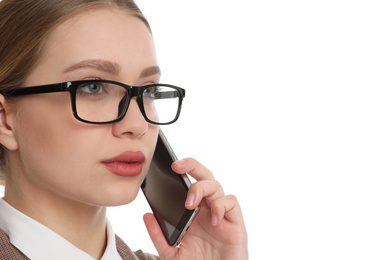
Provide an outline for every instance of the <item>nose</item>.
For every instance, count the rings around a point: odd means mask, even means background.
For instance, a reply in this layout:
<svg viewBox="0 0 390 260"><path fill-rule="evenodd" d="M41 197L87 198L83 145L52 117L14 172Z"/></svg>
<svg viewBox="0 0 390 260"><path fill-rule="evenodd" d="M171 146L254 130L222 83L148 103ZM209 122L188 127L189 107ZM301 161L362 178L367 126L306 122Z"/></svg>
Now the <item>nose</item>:
<svg viewBox="0 0 390 260"><path fill-rule="evenodd" d="M143 136L148 130L148 124L145 119L141 112L137 102L136 97L133 97L130 102L129 107L126 114L124 118L118 122L114 123L112 130L114 135L118 137L129 136L133 138L139 138Z"/></svg>

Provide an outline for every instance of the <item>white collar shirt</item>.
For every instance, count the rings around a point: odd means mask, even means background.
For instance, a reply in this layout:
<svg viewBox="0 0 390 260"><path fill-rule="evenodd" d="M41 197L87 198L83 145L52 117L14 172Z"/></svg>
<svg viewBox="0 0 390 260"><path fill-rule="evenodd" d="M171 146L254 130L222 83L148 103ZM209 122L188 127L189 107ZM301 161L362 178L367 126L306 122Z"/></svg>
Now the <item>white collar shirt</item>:
<svg viewBox="0 0 390 260"><path fill-rule="evenodd" d="M32 260L44 260L48 259L65 260L73 259L78 260L94 260L94 258L85 252L78 248L62 237L53 231L12 207L4 199L0 199L0 227L8 236L12 244ZM107 246L105 252L100 260L122 260L116 248L116 244L115 235L107 218Z"/></svg>

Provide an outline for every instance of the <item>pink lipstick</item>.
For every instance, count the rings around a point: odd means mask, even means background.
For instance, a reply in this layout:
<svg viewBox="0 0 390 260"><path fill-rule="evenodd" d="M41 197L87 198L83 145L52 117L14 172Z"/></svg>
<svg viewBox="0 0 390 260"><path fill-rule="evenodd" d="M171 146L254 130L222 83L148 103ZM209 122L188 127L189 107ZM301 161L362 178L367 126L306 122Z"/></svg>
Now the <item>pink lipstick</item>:
<svg viewBox="0 0 390 260"><path fill-rule="evenodd" d="M145 160L145 156L142 152L138 151L138 152L127 151L127 152L122 153L110 159L106 160L102 162L108 170L109 170L113 173L120 176L137 176L141 174L142 170L142 164Z"/></svg>

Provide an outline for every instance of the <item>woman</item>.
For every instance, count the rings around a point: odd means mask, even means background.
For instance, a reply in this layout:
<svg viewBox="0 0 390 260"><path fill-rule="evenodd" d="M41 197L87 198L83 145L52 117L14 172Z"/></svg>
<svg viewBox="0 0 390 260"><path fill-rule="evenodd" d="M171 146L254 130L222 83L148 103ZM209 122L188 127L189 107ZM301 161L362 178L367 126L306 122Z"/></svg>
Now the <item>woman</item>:
<svg viewBox="0 0 390 260"><path fill-rule="evenodd" d="M17 0L2 0L0 4L0 140L2 147L2 166L4 174L5 194L0 203L0 259L153 259L158 258L139 251L134 253L114 234L106 217L106 207L127 204L134 200L148 169L158 135L158 124L165 123L155 116L143 96L156 89L153 84L159 84L160 74L151 32L148 23L136 5L130 0ZM144 219L148 231L161 259L247 259L247 238L240 207L235 197L224 195L223 190L210 171L193 159L186 159L172 164L175 173L188 173L198 181L190 188L186 203L188 210L202 204L202 209L180 247L172 247L167 244L152 213L145 214ZM129 95L138 92L138 97Z"/></svg>

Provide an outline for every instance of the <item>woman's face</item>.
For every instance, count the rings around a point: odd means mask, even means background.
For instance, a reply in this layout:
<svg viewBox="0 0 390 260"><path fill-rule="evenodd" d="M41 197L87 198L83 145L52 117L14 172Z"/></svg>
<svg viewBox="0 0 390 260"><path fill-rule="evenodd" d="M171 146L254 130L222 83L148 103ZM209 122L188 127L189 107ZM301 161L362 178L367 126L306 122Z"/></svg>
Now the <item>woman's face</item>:
<svg viewBox="0 0 390 260"><path fill-rule="evenodd" d="M17 112L13 129L19 148L11 153L11 157L14 162L11 174L19 178L21 189L38 194L58 196L91 205L105 206L125 204L132 201L136 196L148 169L158 134L158 127L145 121L134 99L130 103L129 109L124 119L117 123L102 125L87 124L76 120L72 114L70 95L65 92L23 96L15 104ZM152 37L150 32L142 21L126 12L111 8L105 8L82 13L63 23L51 33L44 47L41 57L26 81L26 86L30 86L86 79L102 79L118 81L130 85L139 86L158 82L160 76ZM122 159L140 161L143 170L138 173L137 167L121 164ZM133 176L121 176L117 174L118 169L127 167L134 171ZM144 162L140 156L141 152L146 157ZM107 162L118 161L115 165ZM19 166L14 166L19 160Z"/></svg>

